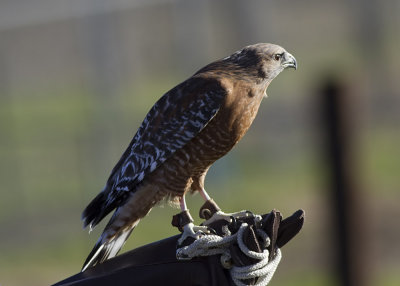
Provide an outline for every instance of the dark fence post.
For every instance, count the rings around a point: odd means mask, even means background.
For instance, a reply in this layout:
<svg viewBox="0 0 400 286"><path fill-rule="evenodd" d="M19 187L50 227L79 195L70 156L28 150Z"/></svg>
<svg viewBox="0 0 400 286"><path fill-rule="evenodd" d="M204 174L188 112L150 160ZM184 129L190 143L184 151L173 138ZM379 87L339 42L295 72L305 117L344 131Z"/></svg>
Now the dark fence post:
<svg viewBox="0 0 400 286"><path fill-rule="evenodd" d="M334 77L328 77L322 83L319 94L322 96L322 126L325 137L325 157L328 164L328 177L331 194L334 242L336 243L336 269L340 285L347 286L359 286L366 285L365 272L365 258L366 252L364 248L366 236L362 236L365 220L361 214L362 194L357 191L356 166L354 159L354 135L356 131L354 127L352 107L352 97L344 84Z"/></svg>

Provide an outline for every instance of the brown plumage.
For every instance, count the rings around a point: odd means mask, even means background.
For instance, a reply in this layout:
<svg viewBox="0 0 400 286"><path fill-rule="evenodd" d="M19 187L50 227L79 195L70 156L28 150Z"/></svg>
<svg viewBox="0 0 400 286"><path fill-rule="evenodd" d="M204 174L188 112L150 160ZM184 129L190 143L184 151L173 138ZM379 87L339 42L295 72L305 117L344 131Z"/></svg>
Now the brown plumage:
<svg viewBox="0 0 400 286"><path fill-rule="evenodd" d="M295 58L278 45L268 44L257 44L248 46L226 58L213 62L200 70L190 78L166 93L151 109L130 144L113 170L104 189L88 206L83 213L84 226L94 227L102 218L114 209L116 210L84 265L84 269L116 255L138 222L159 202L164 199L172 201L183 197L186 193L204 190L204 180L209 167L217 160L229 152L245 134L253 121L269 84L286 67L298 67Z"/></svg>

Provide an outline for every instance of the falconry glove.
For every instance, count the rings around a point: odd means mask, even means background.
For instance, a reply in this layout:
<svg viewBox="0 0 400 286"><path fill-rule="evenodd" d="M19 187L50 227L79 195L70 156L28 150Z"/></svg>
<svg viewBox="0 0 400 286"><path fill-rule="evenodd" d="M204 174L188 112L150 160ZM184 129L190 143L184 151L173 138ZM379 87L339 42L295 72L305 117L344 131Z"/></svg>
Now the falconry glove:
<svg viewBox="0 0 400 286"><path fill-rule="evenodd" d="M241 279L232 277L232 269L246 267L251 270L252 266L258 263L259 259L248 256L242 249L248 249L252 252L262 254L267 248L268 252L267 263L280 257L280 249L298 233L302 227L304 220L304 213L301 209L291 216L283 220L279 212L274 210L267 214L259 216L252 214L242 218L235 218L229 223L223 219L214 222L208 226L213 234L203 235L206 237L214 235L226 240L226 232L227 228L232 234L241 234L242 246L235 242L229 244L230 257L220 253L215 255L194 257L189 260L181 260L176 258L176 247L179 236L175 236L143 246L113 258L59 282L53 286L65 286L118 285L122 286L133 285L187 285L207 286L250 285L265 285L266 280L260 282L259 276ZM265 238L259 236L260 230L265 232L270 240L268 246L264 243ZM246 275L237 270L237 277Z"/></svg>
<svg viewBox="0 0 400 286"><path fill-rule="evenodd" d="M279 211L274 210L267 214L260 216L247 211L243 211L232 215L228 221L224 215L221 219L213 220L213 216L221 216L219 207L212 201L204 204L200 211L200 215L208 220L202 224L206 224L209 230L208 234L204 233L199 239L195 240L191 237L187 238L182 242L178 239L177 248L177 258L181 260L187 260L194 257L215 255L220 253L222 266L229 271L232 279L235 285L266 285L272 277L281 257L279 248L283 246L299 232L304 222L304 212L300 210L296 212L290 217L282 221L282 217ZM186 215L182 213L176 216Z"/></svg>

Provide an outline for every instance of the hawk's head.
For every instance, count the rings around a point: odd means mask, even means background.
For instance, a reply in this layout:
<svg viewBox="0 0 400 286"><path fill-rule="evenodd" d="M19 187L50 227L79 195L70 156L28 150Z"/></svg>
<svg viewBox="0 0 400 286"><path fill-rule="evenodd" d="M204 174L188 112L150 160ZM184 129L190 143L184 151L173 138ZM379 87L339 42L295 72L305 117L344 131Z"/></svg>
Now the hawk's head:
<svg viewBox="0 0 400 286"><path fill-rule="evenodd" d="M277 45L266 43L260 43L253 45L247 46L228 57L227 57L222 60L230 62L241 68L246 70L250 74L254 75L268 82L272 81L278 74L286 68L292 68L297 69L297 63L295 58L283 48Z"/></svg>

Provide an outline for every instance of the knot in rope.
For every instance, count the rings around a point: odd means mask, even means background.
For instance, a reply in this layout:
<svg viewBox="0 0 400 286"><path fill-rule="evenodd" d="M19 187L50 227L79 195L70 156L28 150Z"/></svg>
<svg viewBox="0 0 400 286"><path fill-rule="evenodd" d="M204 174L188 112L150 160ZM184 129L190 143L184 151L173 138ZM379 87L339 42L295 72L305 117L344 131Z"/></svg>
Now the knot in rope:
<svg viewBox="0 0 400 286"><path fill-rule="evenodd" d="M259 229L255 230L260 237L265 247L262 253L256 252L249 249L244 242L243 237L244 232L248 225L247 223L242 223L238 231L234 234L223 237L216 235L205 235L196 240L191 244L177 249L177 257L181 259L190 259L194 257L221 254L221 262L224 268L229 269L231 277L234 283L239 286L246 286L241 280L257 278L256 286L260 286L267 285L271 279L281 259L281 252L279 248L276 249L276 254L271 261L268 261L269 256L269 252L267 248L270 244L270 239L264 230ZM257 263L243 266L238 266L232 265L231 256L229 248L233 243L237 243L242 253L249 257L259 260Z"/></svg>

